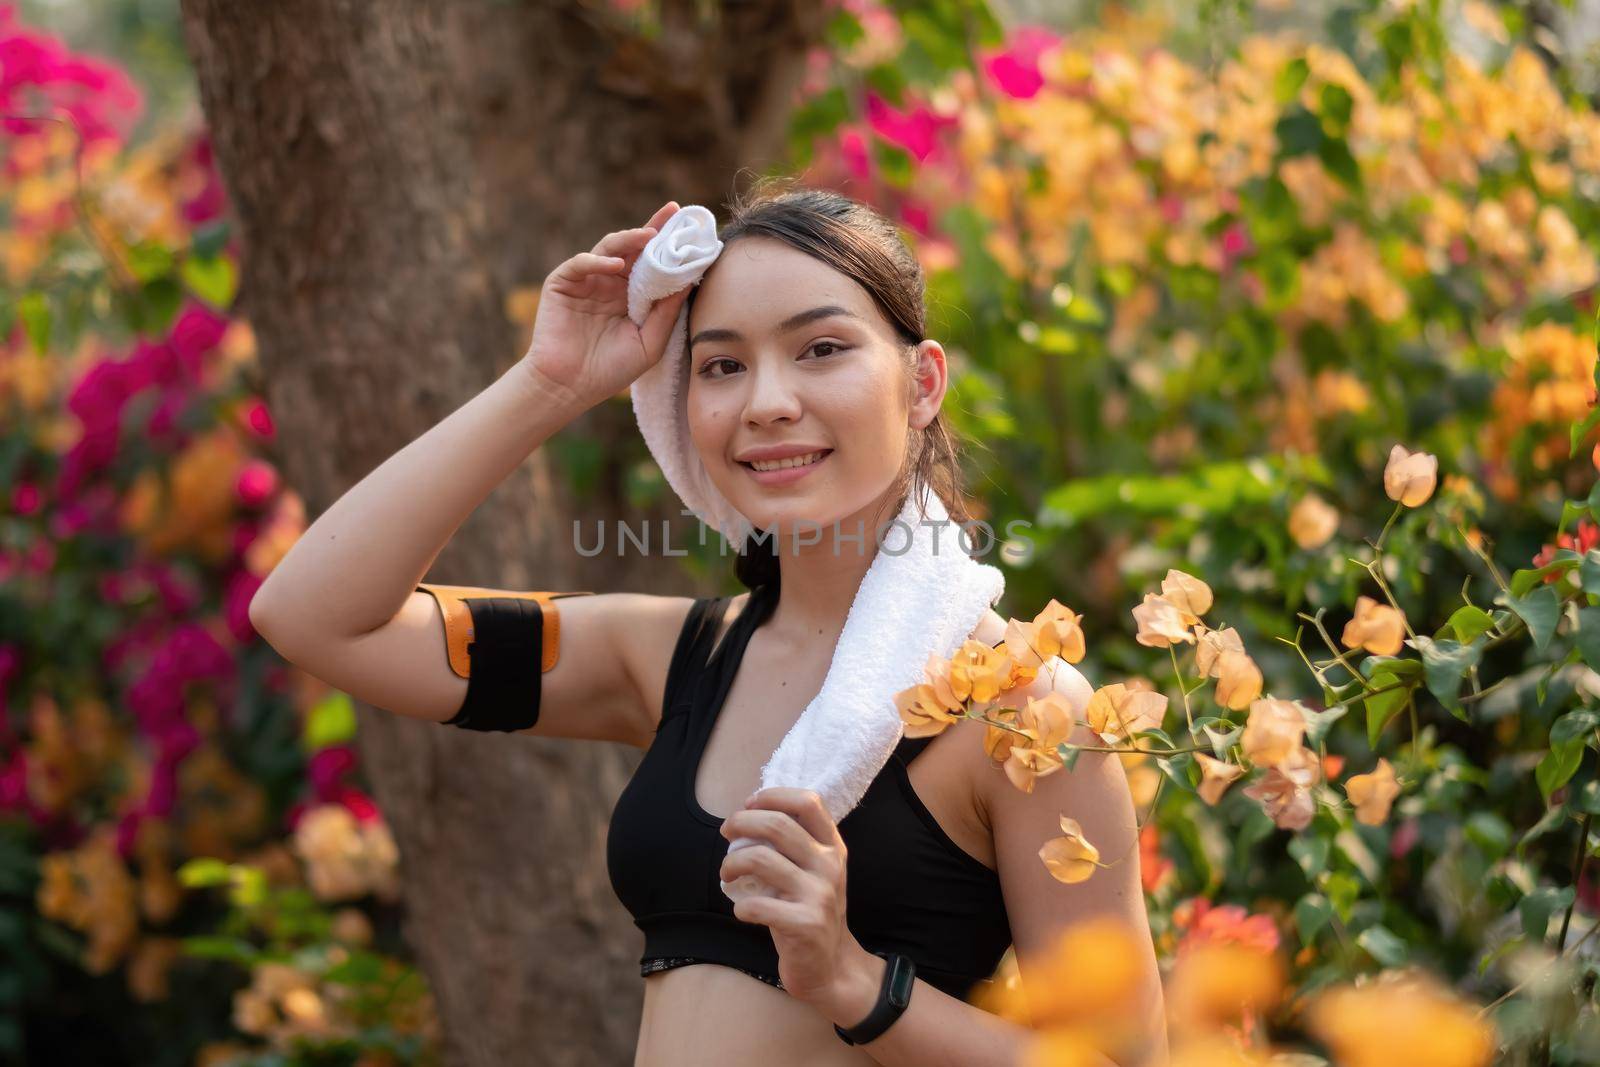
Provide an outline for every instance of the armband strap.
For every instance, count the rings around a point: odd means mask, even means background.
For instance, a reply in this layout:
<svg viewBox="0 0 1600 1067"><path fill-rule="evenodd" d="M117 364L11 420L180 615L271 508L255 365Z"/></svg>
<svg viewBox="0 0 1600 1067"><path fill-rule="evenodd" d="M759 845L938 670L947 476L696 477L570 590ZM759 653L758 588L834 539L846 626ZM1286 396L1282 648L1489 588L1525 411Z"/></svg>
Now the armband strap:
<svg viewBox="0 0 1600 1067"><path fill-rule="evenodd" d="M468 680L468 692L459 713L445 723L471 729L505 731L526 729L537 723L542 675L559 661L560 616L554 601L567 596L594 595L588 592L528 592L423 583L415 588L433 595L440 608L445 628L447 655L452 671Z"/></svg>

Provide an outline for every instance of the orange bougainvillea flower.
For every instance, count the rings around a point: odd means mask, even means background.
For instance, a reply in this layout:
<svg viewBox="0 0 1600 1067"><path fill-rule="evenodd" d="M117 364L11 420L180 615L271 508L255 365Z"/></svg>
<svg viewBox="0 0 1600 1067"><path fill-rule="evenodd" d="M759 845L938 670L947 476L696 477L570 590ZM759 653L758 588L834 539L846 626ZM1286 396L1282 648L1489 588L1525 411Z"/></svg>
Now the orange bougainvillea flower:
<svg viewBox="0 0 1600 1067"><path fill-rule="evenodd" d="M1496 1046L1495 1030L1487 1019L1433 979L1417 974L1398 974L1358 986L1339 986L1322 993L1309 1004L1305 1017L1311 1031L1330 1048L1341 1067L1386 1067L1391 1064L1427 1064L1431 1067L1482 1067L1490 1063Z"/></svg>
<svg viewBox="0 0 1600 1067"><path fill-rule="evenodd" d="M1289 512L1288 529L1291 537L1300 548L1308 550L1316 549L1327 543L1337 531L1339 520L1339 512L1315 494L1307 494L1299 499Z"/></svg>
<svg viewBox="0 0 1600 1067"><path fill-rule="evenodd" d="M1145 1024L1134 1011L1141 980L1143 950L1139 936L1123 922L1110 917L1093 917L1070 923L1056 937L1048 949L1039 954L1021 953L1018 959L1028 1017L1035 1028L1063 1028L1076 1025L1116 1029Z"/></svg>
<svg viewBox="0 0 1600 1067"><path fill-rule="evenodd" d="M994 648L984 642L968 639L950 660L949 677L954 695L963 700L970 699L976 703L986 703L992 701L1004 690L1010 687L1013 680L1013 661L1006 647Z"/></svg>
<svg viewBox="0 0 1600 1067"><path fill-rule="evenodd" d="M1311 821L1315 813L1315 803L1310 790L1317 777L1315 753L1300 747L1289 757L1269 768L1264 776L1255 784L1244 789L1246 795L1261 802L1267 814L1280 829L1303 830Z"/></svg>
<svg viewBox="0 0 1600 1067"><path fill-rule="evenodd" d="M1231 784L1245 773L1245 768L1201 753L1195 753L1195 759L1199 762L1202 773L1202 779L1197 791L1202 800L1209 805L1215 805Z"/></svg>
<svg viewBox="0 0 1600 1067"><path fill-rule="evenodd" d="M1246 758L1258 766L1272 766L1284 761L1300 748L1306 727L1306 720L1298 703L1274 698L1265 698L1252 702L1241 742Z"/></svg>
<svg viewBox="0 0 1600 1067"><path fill-rule="evenodd" d="M1072 708L1061 693L1052 692L1039 699L1029 698L1025 707L1018 713L1003 769L1010 781L1023 792L1032 793L1035 778L1060 770L1063 764L1056 747L1069 739L1073 723Z"/></svg>
<svg viewBox="0 0 1600 1067"><path fill-rule="evenodd" d="M1181 570L1169 569L1161 585L1161 598L1174 606L1182 616L1185 625L1192 625L1199 622L1202 615L1211 608L1214 600L1212 590L1205 582Z"/></svg>
<svg viewBox="0 0 1600 1067"><path fill-rule="evenodd" d="M1363 648L1370 653L1387 656L1397 654L1403 646L1405 628L1404 615L1391 605L1383 604L1370 597L1364 595L1358 598L1353 618L1348 622L1341 637L1342 643L1349 649Z"/></svg>
<svg viewBox="0 0 1600 1067"><path fill-rule="evenodd" d="M1214 1029L1243 1021L1247 1017L1271 1010L1282 996L1286 971L1277 953L1237 943L1207 940L1179 953L1166 989L1167 1014L1174 1029L1180 1032Z"/></svg>
<svg viewBox="0 0 1600 1067"><path fill-rule="evenodd" d="M1408 507L1418 507L1433 495L1437 482L1438 461L1436 456L1425 452L1411 452L1398 443L1392 449L1383 475L1386 496Z"/></svg>
<svg viewBox="0 0 1600 1067"><path fill-rule="evenodd" d="M1182 933L1177 949L1180 954L1205 943L1234 943L1265 954L1279 949L1281 939L1277 925L1270 915L1250 912L1240 905L1232 904L1216 905L1204 897L1192 897L1174 906L1172 917L1174 927Z"/></svg>
<svg viewBox="0 0 1600 1067"><path fill-rule="evenodd" d="M931 655L925 669L926 681L901 691L895 695L895 704L905 725L905 735L911 737L936 736L952 723L960 720L965 715L964 702L956 695L950 671L950 662Z"/></svg>
<svg viewBox="0 0 1600 1067"><path fill-rule="evenodd" d="M1093 874L1099 860L1099 850L1084 837L1080 824L1075 820L1063 815L1059 820L1064 835L1050 840L1039 850L1040 857L1053 877L1066 884L1075 884L1085 880Z"/></svg>
<svg viewBox="0 0 1600 1067"><path fill-rule="evenodd" d="M1029 623L1009 620L1005 633L1005 644L1013 660L1036 669L1052 656L1057 656L1070 663L1079 663L1086 652L1084 636L1080 625L1082 617L1052 598L1044 609Z"/></svg>
<svg viewBox="0 0 1600 1067"><path fill-rule="evenodd" d="M1142 603L1131 610L1138 626L1136 642L1151 647L1163 648L1181 642L1193 643L1195 639L1181 610L1169 601L1154 593L1146 593Z"/></svg>
<svg viewBox="0 0 1600 1067"><path fill-rule="evenodd" d="M1085 719L1089 727L1110 745L1129 739L1139 731L1159 727L1164 718L1169 701L1167 695L1149 690L1133 689L1122 683L1110 683L1095 691L1085 709Z"/></svg>
<svg viewBox="0 0 1600 1067"><path fill-rule="evenodd" d="M1346 794L1355 808L1355 819L1367 825L1381 825L1387 820L1392 803L1401 791L1392 767L1388 760L1380 757L1375 769L1370 773L1352 776L1346 783Z"/></svg>
<svg viewBox="0 0 1600 1067"><path fill-rule="evenodd" d="M1245 652L1242 639L1235 628L1229 627L1221 630L1204 629L1199 634L1195 646L1196 668L1202 677L1216 677L1219 672L1221 655L1229 651Z"/></svg>
<svg viewBox="0 0 1600 1067"><path fill-rule="evenodd" d="M1232 710L1241 710L1251 705L1260 695L1263 685L1263 676L1255 661L1245 652L1237 650L1228 650L1219 657L1217 662L1218 678L1215 690L1215 697L1219 704Z"/></svg>

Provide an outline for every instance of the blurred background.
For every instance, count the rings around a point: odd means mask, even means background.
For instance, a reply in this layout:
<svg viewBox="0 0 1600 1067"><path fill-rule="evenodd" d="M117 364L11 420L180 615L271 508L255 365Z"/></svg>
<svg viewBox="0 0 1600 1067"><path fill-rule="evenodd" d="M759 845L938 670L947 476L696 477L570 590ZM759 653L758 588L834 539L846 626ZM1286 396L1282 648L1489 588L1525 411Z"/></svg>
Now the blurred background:
<svg viewBox="0 0 1600 1067"><path fill-rule="evenodd" d="M289 666L251 630L248 600L315 513L521 357L546 272L606 231L636 225L666 198L714 206L757 174L797 174L875 205L899 223L927 271L930 329L952 358L948 415L964 435L974 512L994 526L1032 524L995 550L1008 578L1001 613L1030 620L1053 598L1083 615L1089 680L1167 692L1171 715L1126 762L1140 808L1142 877L1165 967L1229 945L1274 961L1270 988L1178 1019L1205 1032L1187 1063L1592 1063L1600 1060L1597 834L1600 805L1600 502L1595 407L1596 226L1600 216L1600 2L1058 3L618 0L225 4L216 0L26 0L0 6L0 1060L222 1066L521 1062L536 1042L551 1064L630 1063L637 1034L639 938L604 879L604 827L637 751L433 728L360 705ZM715 543L676 561L575 557L571 522L681 518L621 393L548 442L461 528L428 580L500 587L706 594L739 589ZM1228 761L1247 710L1210 691L1192 648L1144 641L1131 611L1175 567L1210 584L1209 625L1234 628L1271 694L1304 707L1319 777L1274 798L1268 770L1217 791L1200 755ZM1438 459L1425 504L1406 502L1385 475L1395 445ZM1406 644L1372 636L1365 597L1402 613Z"/></svg>

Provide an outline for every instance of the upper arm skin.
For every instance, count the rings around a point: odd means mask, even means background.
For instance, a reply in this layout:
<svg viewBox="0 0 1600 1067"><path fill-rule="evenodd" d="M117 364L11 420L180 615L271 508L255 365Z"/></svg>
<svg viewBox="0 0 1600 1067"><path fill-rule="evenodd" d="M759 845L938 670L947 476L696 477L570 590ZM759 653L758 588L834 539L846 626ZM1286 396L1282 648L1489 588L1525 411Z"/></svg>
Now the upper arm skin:
<svg viewBox="0 0 1600 1067"><path fill-rule="evenodd" d="M616 741L646 748L659 721L661 692L649 692L663 676L690 599L633 593L605 593L561 598L552 602L560 612L559 651L556 664L541 675L539 720L530 728L515 732L544 736ZM449 666L443 617L433 595L413 590L391 622L365 634L338 641L323 638L297 645L291 636L262 636L297 667L359 700L401 715L442 723L456 715L465 700L469 683Z"/></svg>
<svg viewBox="0 0 1600 1067"><path fill-rule="evenodd" d="M1115 754L1085 751L1071 770L1062 768L1036 778L1031 794L1016 788L1004 774L985 775L984 798L993 831L997 863L1022 980L1027 985L1030 960L1047 955L1069 924L1105 915L1121 922L1138 942L1143 980L1134 1009L1151 1027L1150 1062L1165 1062L1164 1010L1160 974L1150 933L1140 873L1136 813L1122 762ZM1108 867L1096 869L1089 878L1072 886L1056 880L1040 858L1040 848L1050 839L1061 836L1061 816L1075 818ZM1035 681L1037 697L1053 690L1062 694L1080 719L1094 690L1077 668L1053 656ZM1101 743L1081 725L1074 729L1073 741L1089 744Z"/></svg>

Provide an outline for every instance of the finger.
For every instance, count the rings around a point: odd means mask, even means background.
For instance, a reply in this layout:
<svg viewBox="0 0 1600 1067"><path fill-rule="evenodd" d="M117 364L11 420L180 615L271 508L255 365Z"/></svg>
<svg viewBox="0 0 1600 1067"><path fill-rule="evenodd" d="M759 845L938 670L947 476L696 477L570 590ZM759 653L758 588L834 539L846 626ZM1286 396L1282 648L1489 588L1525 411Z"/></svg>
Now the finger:
<svg viewBox="0 0 1600 1067"><path fill-rule="evenodd" d="M558 266L554 273L563 279L576 280L595 274L611 274L618 273L625 269L625 263L620 257L587 253L578 253Z"/></svg>
<svg viewBox="0 0 1600 1067"><path fill-rule="evenodd" d="M675 201L669 201L653 214L646 226L659 229L669 218L679 210L679 204Z"/></svg>
<svg viewBox="0 0 1600 1067"><path fill-rule="evenodd" d="M608 255L623 255L630 252L637 253L657 232L655 228L643 227L608 233L598 241L592 250L595 254Z"/></svg>
<svg viewBox="0 0 1600 1067"><path fill-rule="evenodd" d="M743 837L761 840L775 849L799 868L831 876L836 868L827 862L826 849L791 816L784 812L769 810L743 809L733 813L725 820L720 832L730 840Z"/></svg>
<svg viewBox="0 0 1600 1067"><path fill-rule="evenodd" d="M746 804L746 808L765 808L787 812L820 843L829 847L835 847L843 843L833 820L815 791L783 787L770 787L758 791Z"/></svg>
<svg viewBox="0 0 1600 1067"><path fill-rule="evenodd" d="M799 927L806 919L805 905L770 897L751 895L734 902L732 908L735 918L745 922L762 924L782 930Z"/></svg>
<svg viewBox="0 0 1600 1067"><path fill-rule="evenodd" d="M744 874L752 875L791 899L800 899L806 888L806 873L770 846L762 844L743 847L729 854L724 860L719 870L719 877L724 882L731 883Z"/></svg>

